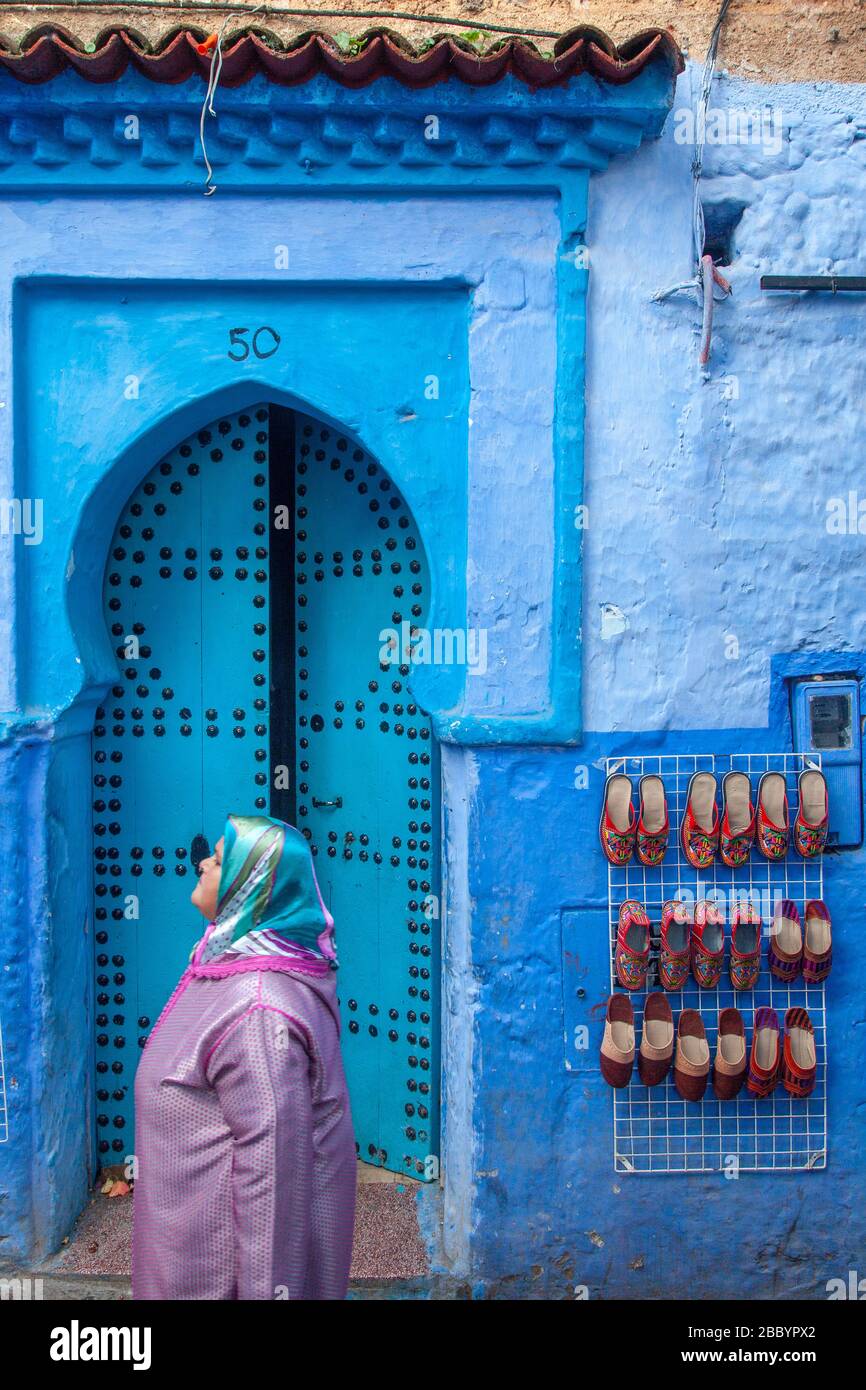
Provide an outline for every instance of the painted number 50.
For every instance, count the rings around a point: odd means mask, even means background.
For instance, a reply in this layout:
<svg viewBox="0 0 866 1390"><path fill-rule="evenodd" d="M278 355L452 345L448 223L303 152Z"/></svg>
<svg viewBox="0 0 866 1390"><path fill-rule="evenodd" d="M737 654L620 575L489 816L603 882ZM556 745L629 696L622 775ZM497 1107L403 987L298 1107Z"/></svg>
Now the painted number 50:
<svg viewBox="0 0 866 1390"><path fill-rule="evenodd" d="M251 348L254 356L259 359L265 359L275 354L280 344L280 336L274 328L267 326L261 326L253 332L251 343L246 342L246 336L250 331L247 327L230 328L230 347L227 354L232 361L243 362L249 357Z"/></svg>

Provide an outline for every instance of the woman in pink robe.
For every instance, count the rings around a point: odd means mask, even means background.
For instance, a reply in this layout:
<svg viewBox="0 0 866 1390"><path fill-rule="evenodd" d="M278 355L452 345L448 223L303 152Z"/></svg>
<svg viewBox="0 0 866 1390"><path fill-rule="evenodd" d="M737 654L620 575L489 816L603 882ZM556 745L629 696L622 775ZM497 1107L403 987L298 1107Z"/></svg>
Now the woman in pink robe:
<svg viewBox="0 0 866 1390"><path fill-rule="evenodd" d="M270 817L230 817L213 857L203 861L193 901L211 922L143 1050L135 1082L137 1176L134 1190L133 1295L135 1299L204 1300L342 1299L348 1285L355 1203L356 1159L352 1122L340 1050L332 920L321 899L307 843L297 830Z"/></svg>

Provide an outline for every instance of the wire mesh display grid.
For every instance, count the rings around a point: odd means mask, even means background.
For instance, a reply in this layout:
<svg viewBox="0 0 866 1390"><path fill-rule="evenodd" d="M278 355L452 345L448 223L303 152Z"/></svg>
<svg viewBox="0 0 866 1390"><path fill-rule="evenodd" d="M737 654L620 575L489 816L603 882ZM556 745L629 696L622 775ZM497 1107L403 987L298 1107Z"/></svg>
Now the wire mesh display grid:
<svg viewBox="0 0 866 1390"><path fill-rule="evenodd" d="M817 1075L814 1091L807 1099L790 1097L780 1083L769 1097L756 1100L743 1089L735 1100L720 1102L714 1096L711 1076L703 1100L694 1104L680 1099L669 1073L664 1082L650 1089L641 1084L636 1063L629 1087L613 1090L614 1169L634 1173L778 1171L826 1168L827 1159L825 985L807 986L800 977L787 985L771 976L767 964L770 925L777 900L794 899L802 920L806 901L823 898L823 856L804 860L790 846L784 861L769 862L753 847L748 863L738 870L728 869L718 856L710 869L699 873L685 860L679 836L690 776L699 770L715 773L720 816L722 777L731 769L748 774L755 803L759 776L766 771L785 775L791 825L798 805L797 777L805 767L821 768L820 755L750 753L619 757L606 759L606 773L622 772L632 778L637 812L640 776L656 774L664 781L670 819L670 838L665 856L658 868L645 868L634 854L627 866L608 865L608 900L612 991L619 991L614 965L619 906L625 899L637 899L645 907L651 923L651 962L645 991L629 991L634 1006L636 1046L642 1037L644 1003L649 992L660 989L657 970L662 904L672 898L691 904L707 898L716 900L725 917L725 965L718 989L699 988L690 973L683 990L668 993L676 1026L682 1009L697 1009L703 1018L712 1061L716 1052L719 1010L733 1005L741 1011L750 1049L756 1008L768 1005L776 1009L783 1032L785 1011L798 1005L807 1009L815 1031ZM761 974L755 989L735 992L728 976L731 907L744 899L753 903L763 919Z"/></svg>
<svg viewBox="0 0 866 1390"><path fill-rule="evenodd" d="M8 1117L6 1097L4 1057L3 1047L2 1026L0 1026L0 1143L8 1142Z"/></svg>

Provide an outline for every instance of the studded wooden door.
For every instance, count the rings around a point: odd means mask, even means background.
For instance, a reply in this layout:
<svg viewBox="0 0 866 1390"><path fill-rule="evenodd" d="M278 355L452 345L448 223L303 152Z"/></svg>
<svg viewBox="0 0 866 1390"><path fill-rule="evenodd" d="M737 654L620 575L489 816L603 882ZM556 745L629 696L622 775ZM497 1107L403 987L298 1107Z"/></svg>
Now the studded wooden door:
<svg viewBox="0 0 866 1390"><path fill-rule="evenodd" d="M428 719L412 700L406 650L388 650L388 632L422 624L429 601L429 581L422 547L407 505L380 466L347 438L307 417L296 417L296 697L298 750L298 823L313 845L321 887L336 920L345 1057L360 1156L364 1161L428 1181L438 1174L439 995L438 762Z"/></svg>
<svg viewBox="0 0 866 1390"><path fill-rule="evenodd" d="M348 439L312 420L260 404L214 422L161 460L128 501L113 538L105 583L106 615L119 659L118 679L97 715L93 744L96 965L97 1143L104 1163L133 1152L132 1087L139 1049L183 968L202 926L189 902L197 859L220 833L225 813L253 806L297 823L311 842L323 893L336 919L345 1054L359 1151L364 1160L429 1180L438 1172L438 769L428 721L412 702L406 662L382 661L382 630L422 621L429 590L423 553L409 512L382 470Z"/></svg>
<svg viewBox="0 0 866 1390"><path fill-rule="evenodd" d="M268 637L268 407L261 405L222 419L185 441L158 463L126 504L113 537L105 581L107 617L119 660L118 678L98 713L93 742L96 978L96 1085L97 1145L104 1162L132 1153L132 1090L139 1049L184 967L203 924L189 901L203 837L218 838L226 812L268 808Z"/></svg>

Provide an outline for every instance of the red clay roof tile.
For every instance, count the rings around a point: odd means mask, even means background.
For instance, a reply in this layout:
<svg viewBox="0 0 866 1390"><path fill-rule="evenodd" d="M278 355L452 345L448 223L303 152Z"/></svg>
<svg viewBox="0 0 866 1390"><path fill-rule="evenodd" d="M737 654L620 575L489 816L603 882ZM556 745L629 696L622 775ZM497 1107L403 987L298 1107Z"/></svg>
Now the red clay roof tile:
<svg viewBox="0 0 866 1390"><path fill-rule="evenodd" d="M683 57L671 33L659 29L642 32L619 46L599 30L584 25L562 35L553 46L553 57L546 56L533 44L514 35L495 42L485 53L475 52L470 45L445 35L419 51L403 36L384 29L368 30L359 53L345 53L330 35L313 31L288 44L260 29L242 29L228 36L222 45L223 67L220 82L225 87L239 86L260 73L279 85L298 85L322 72L346 87L362 87L386 75L412 87L426 87L453 77L467 84L481 86L497 82L510 72L534 89L562 85L585 70L606 83L621 84L633 80L650 62L666 62L673 76L683 69ZM92 83L108 83L121 77L129 65L156 83L179 83L196 74L206 80L212 57L197 50L206 33L188 28L171 31L153 46L123 28L106 29L91 53L72 34L58 27L42 25L26 35L19 49L12 49L0 39L0 66L24 84L45 83L70 67Z"/></svg>

